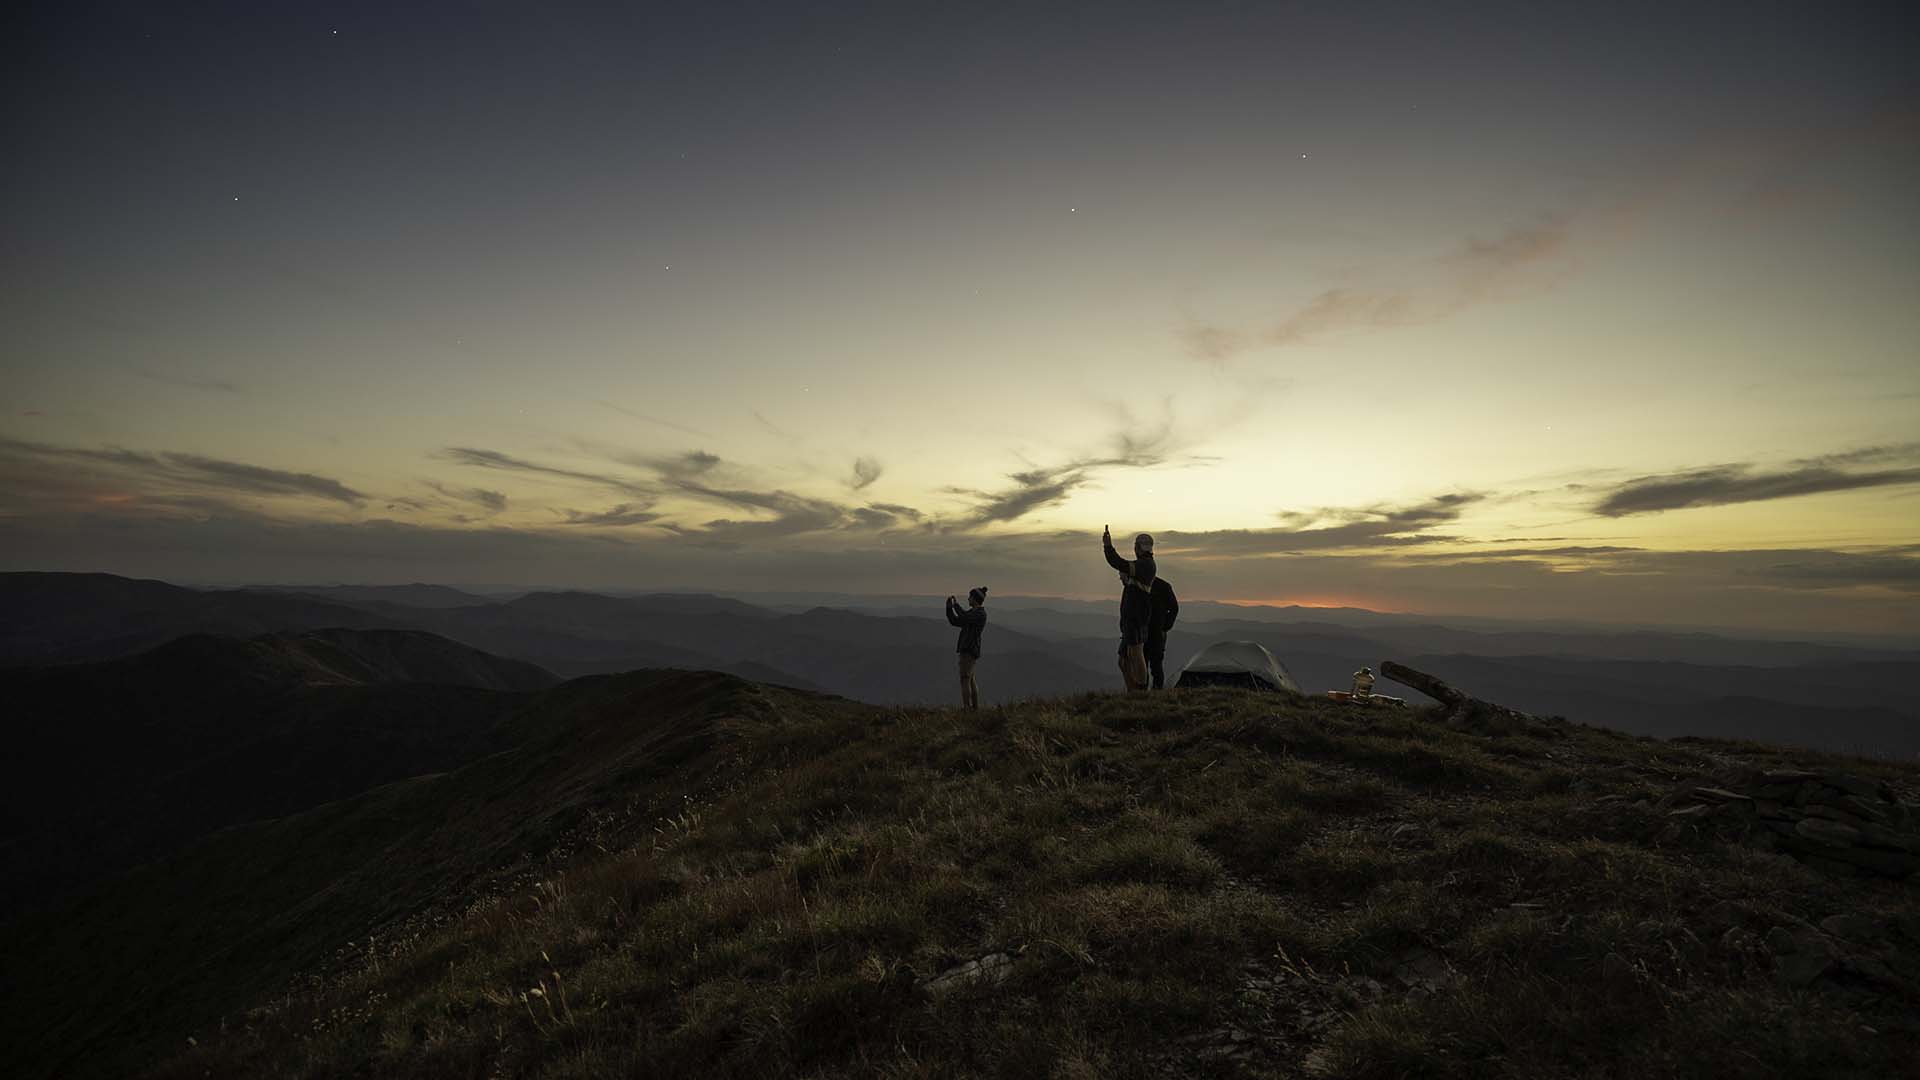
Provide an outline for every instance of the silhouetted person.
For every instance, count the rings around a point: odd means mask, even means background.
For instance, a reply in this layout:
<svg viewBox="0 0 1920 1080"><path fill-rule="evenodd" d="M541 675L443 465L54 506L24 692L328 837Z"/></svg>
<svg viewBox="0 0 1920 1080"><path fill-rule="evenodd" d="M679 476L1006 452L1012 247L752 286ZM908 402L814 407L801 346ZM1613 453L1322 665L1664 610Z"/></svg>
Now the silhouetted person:
<svg viewBox="0 0 1920 1080"><path fill-rule="evenodd" d="M1134 540L1134 560L1121 559L1112 545L1109 527L1103 529L1103 548L1107 563L1120 573L1123 590L1121 600L1119 666L1129 691L1146 691L1150 684L1145 648L1152 623L1151 596L1157 568L1152 554L1153 540L1149 534L1139 533Z"/></svg>
<svg viewBox="0 0 1920 1080"><path fill-rule="evenodd" d="M968 597L969 606L963 610L954 596L950 595L946 600L946 616L950 624L960 628L956 649L963 708L977 711L979 704L975 669L981 654L981 640L987 617L984 604L988 589L984 585L970 590Z"/></svg>
<svg viewBox="0 0 1920 1080"><path fill-rule="evenodd" d="M1164 661L1167 643L1167 636L1177 619L1179 600L1167 579L1156 576L1150 595L1151 599L1149 628L1144 652L1151 672L1151 688L1158 691L1165 688Z"/></svg>

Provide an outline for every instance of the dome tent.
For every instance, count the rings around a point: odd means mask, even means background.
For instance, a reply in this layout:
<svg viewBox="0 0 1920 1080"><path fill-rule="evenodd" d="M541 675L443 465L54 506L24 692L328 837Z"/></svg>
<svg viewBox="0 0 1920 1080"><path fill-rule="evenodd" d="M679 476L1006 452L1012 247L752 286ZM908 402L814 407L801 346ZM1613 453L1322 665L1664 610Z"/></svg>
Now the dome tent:
<svg viewBox="0 0 1920 1080"><path fill-rule="evenodd" d="M1300 694L1300 689L1282 664L1264 647L1252 641L1226 641L1213 644L1191 658L1181 671L1175 684L1176 688L1216 685L1224 685Z"/></svg>

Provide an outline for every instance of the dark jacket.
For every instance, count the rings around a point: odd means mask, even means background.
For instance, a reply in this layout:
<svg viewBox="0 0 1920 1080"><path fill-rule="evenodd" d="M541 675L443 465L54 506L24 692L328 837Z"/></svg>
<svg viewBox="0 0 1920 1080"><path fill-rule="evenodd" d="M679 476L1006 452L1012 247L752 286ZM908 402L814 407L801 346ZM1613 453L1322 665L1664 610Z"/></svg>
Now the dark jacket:
<svg viewBox="0 0 1920 1080"><path fill-rule="evenodd" d="M1151 596L1156 573L1156 566L1151 554L1142 555L1131 562L1120 557L1112 545L1110 538L1103 541L1104 553L1108 564L1123 575L1123 588L1120 619L1123 632L1130 626L1138 628L1144 633L1151 623Z"/></svg>
<svg viewBox="0 0 1920 1080"><path fill-rule="evenodd" d="M1146 650L1150 655L1164 653L1167 635L1176 622L1179 608L1177 597L1171 585L1164 579L1156 576L1151 593L1151 611L1147 637Z"/></svg>
<svg viewBox="0 0 1920 1080"><path fill-rule="evenodd" d="M946 603L946 616L950 624L960 628L955 652L978 658L981 656L981 638L988 617L984 606L962 608L955 599L949 598Z"/></svg>

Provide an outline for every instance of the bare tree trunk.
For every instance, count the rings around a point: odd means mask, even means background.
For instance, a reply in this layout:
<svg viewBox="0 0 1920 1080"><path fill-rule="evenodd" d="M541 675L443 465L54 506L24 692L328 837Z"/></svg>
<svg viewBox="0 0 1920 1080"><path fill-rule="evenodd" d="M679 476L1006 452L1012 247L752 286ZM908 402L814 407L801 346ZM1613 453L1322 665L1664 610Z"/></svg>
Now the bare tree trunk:
<svg viewBox="0 0 1920 1080"><path fill-rule="evenodd" d="M1548 737L1560 737L1565 721L1547 721L1505 706L1479 699L1429 674L1387 660L1381 663L1381 672L1384 677L1408 686L1438 701L1442 707L1441 721L1451 727L1495 734L1520 731Z"/></svg>
<svg viewBox="0 0 1920 1080"><path fill-rule="evenodd" d="M1383 676L1408 686L1446 705L1456 707L1471 700L1469 695L1433 676L1407 667L1391 660L1381 662L1381 672Z"/></svg>

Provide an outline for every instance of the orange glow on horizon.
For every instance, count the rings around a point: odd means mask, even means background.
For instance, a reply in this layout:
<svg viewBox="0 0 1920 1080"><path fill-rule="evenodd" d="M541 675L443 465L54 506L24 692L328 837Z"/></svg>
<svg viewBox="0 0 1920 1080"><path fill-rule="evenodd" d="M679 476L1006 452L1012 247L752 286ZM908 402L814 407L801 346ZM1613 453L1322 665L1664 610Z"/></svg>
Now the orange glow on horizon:
<svg viewBox="0 0 1920 1080"><path fill-rule="evenodd" d="M1308 597L1265 598L1257 599L1222 598L1219 603L1241 606L1295 607L1310 608L1352 608L1387 614L1405 614L1410 613L1372 600L1355 597L1314 596Z"/></svg>

